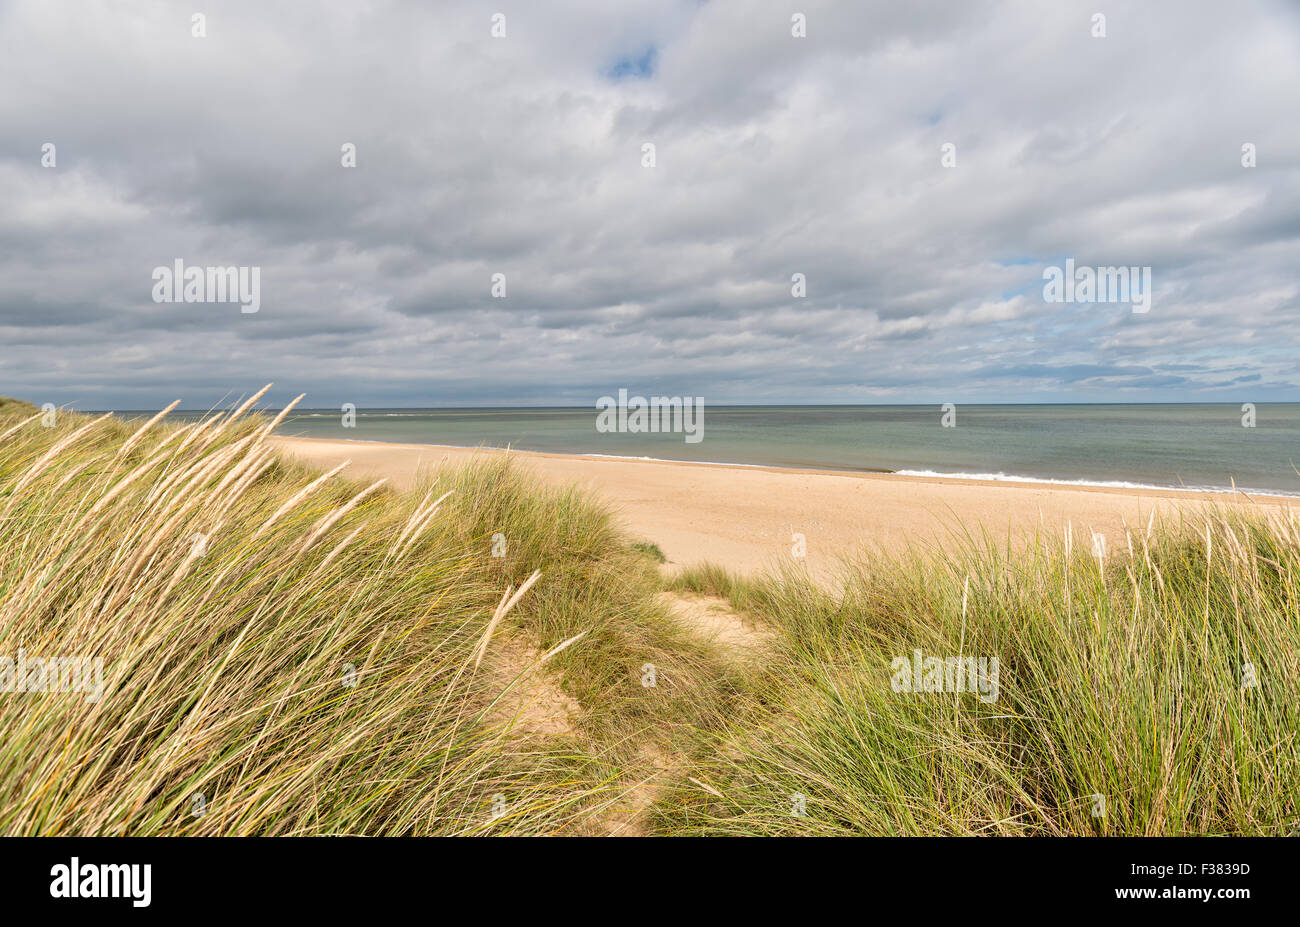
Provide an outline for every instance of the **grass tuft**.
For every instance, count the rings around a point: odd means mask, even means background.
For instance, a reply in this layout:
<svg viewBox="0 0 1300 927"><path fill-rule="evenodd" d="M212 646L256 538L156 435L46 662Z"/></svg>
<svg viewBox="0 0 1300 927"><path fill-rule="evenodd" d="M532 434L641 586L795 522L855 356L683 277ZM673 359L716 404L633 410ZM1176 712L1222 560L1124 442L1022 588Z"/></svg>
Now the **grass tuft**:
<svg viewBox="0 0 1300 927"><path fill-rule="evenodd" d="M267 443L274 424L244 406L181 426L61 413L51 428L33 406L0 400L0 832L7 835L298 834L788 834L1292 834L1300 820L1300 525L1233 507L1147 528L1101 561L1067 534L1011 550L968 534L941 549L880 553L849 563L833 589L796 571L747 578L704 564L665 580L657 546L623 538L604 509L575 490L545 487L504 459L429 472L410 493L288 463ZM665 609L664 589L722 597L763 635L757 658L737 661ZM915 655L997 659L997 692L899 690L899 674Z"/></svg>

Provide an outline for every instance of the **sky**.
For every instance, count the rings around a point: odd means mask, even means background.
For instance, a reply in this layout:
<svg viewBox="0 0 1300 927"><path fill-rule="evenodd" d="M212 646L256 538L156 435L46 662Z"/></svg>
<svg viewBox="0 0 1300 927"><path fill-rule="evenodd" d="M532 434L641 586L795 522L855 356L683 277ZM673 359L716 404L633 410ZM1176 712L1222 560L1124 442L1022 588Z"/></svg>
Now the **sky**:
<svg viewBox="0 0 1300 927"><path fill-rule="evenodd" d="M86 2L0 0L0 394L85 409L205 408L274 383L271 406L306 392L306 407L589 405L620 390L732 403L1300 401L1300 1L840 0L488 0L484 2ZM1077 265L1151 268L1149 311L1125 303L1045 300L1044 270ZM261 302L156 302L155 268L256 267Z"/></svg>

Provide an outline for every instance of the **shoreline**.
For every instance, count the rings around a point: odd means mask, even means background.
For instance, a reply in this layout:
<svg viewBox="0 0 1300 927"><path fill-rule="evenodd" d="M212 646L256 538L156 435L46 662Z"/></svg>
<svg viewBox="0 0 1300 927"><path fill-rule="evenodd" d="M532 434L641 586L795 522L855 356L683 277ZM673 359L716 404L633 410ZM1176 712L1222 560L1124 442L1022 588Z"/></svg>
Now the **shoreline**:
<svg viewBox="0 0 1300 927"><path fill-rule="evenodd" d="M852 477L895 477L908 480L958 482L981 486L990 485L1032 486L1139 493L1143 495L1176 494L1177 498L1205 496L1207 501L1222 501L1222 497L1244 497L1242 502L1262 496L1270 500L1300 502L1300 492L1233 487L1178 487L1121 480L1092 480L1001 474L944 473L912 469L862 468L856 469L715 461L700 461L638 456L569 452L542 451L484 445L451 445L355 438L327 438L276 434L274 439L282 441L336 443L378 446L395 449L412 448L479 453L496 453L553 459L603 460L718 468L735 468L786 473L825 474Z"/></svg>
<svg viewBox="0 0 1300 927"><path fill-rule="evenodd" d="M1088 542L1090 534L1104 535L1111 550L1125 546L1128 532L1145 530L1149 519L1213 505L1253 505L1284 513L1296 497L1183 489L1117 487L890 473L676 461L360 440L276 436L273 440L289 456L326 469L351 459L347 474L388 477L397 487L410 486L419 470L445 463L456 464L487 456L506 455L521 462L546 484L583 487L609 506L630 538L657 543L674 570L708 560L743 573L793 566L829 578L844 559L919 543L945 545L954 534L983 532L1002 541L1023 543L1044 532L1072 531L1077 544Z"/></svg>

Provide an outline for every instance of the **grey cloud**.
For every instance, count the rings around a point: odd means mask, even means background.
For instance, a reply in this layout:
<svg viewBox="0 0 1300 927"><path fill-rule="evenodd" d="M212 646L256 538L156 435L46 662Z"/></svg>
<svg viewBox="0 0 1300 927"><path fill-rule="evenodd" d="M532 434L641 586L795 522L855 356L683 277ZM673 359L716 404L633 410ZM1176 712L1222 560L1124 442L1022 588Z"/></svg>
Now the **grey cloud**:
<svg viewBox="0 0 1300 927"><path fill-rule="evenodd" d="M586 402L633 378L719 401L1133 400L1235 397L1235 389L1292 390L1300 294L1295 261L1300 221L1300 18L1284 3L1155 2L1110 11L1106 40L1087 35L1093 8L1081 2L888 3L817 0L804 4L809 38L789 37L790 5L773 1L504 3L509 37L494 41L481 4L388 2L323 9L311 4L231 2L209 10L207 40L189 37L189 11L164 3L114 3L83 9L23 0L0 7L0 335L0 393L105 406L205 405L275 378L284 394L392 405ZM1121 305L1056 306L1041 302L1041 269L1072 255L1081 264L1153 265L1157 299L1144 317ZM264 308L254 316L227 305L154 305L149 271L180 257L188 263L262 266ZM643 80L612 80L611 62L655 48L655 71ZM39 167L42 142L58 143L58 168ZM1240 145L1258 144L1258 168L1240 167ZM507 274L509 298L491 298L491 274ZM343 142L357 144L357 169L338 165ZM940 144L957 144L958 167L940 167ZM793 272L807 274L808 299L790 296ZM658 167L640 167L642 143L656 144Z"/></svg>

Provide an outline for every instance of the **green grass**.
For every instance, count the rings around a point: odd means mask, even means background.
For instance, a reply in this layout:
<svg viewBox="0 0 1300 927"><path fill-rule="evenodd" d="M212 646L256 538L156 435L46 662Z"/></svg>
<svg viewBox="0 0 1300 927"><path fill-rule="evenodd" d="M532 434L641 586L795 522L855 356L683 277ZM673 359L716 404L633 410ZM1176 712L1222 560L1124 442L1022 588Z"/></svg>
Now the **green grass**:
<svg viewBox="0 0 1300 927"><path fill-rule="evenodd" d="M1028 550L1010 553L968 541L952 551L857 563L835 593L794 577L745 581L712 567L690 571L676 581L680 588L723 595L778 633L778 654L747 694L748 709L701 738L712 754L693 773L723 797L684 784L661 803L657 824L665 832L693 834L1216 834L1287 834L1295 828L1300 781L1300 554L1294 524L1224 510L1201 522L1164 526L1103 563L1062 539L1042 538ZM890 662L918 648L925 654L999 657L999 690L995 703L971 693L895 692ZM795 795L802 795L806 816L796 815ZM1257 684L1243 687L1249 662Z"/></svg>
<svg viewBox="0 0 1300 927"><path fill-rule="evenodd" d="M29 403L0 395L0 414L20 415L29 416L37 413L37 408L33 405Z"/></svg>
<svg viewBox="0 0 1300 927"><path fill-rule="evenodd" d="M642 553L654 560L657 563L666 563L667 559L659 546L652 542L635 542L630 545L632 550Z"/></svg>
<svg viewBox="0 0 1300 927"><path fill-rule="evenodd" d="M272 422L244 411L178 427L62 413L48 429L35 406L0 401L0 656L84 656L103 660L104 692L0 692L0 834L580 834L618 830L649 779L657 802L632 830L665 834L1290 834L1300 818L1300 542L1293 522L1234 509L1140 533L1103 563L1058 537L1010 551L968 536L941 550L870 556L846 567L842 584L830 590L798 572L743 578L706 564L664 580L658 547L621 536L602 507L576 491L544 487L506 461L438 471L407 493L285 463L267 442ZM757 660L733 661L664 609L664 588L722 596L769 634ZM997 700L966 693L894 691L892 661L913 653L999 658ZM553 687L578 707L561 732L538 732L508 708L538 685ZM524 585L541 575L503 616L503 594ZM535 654L523 668L504 655Z"/></svg>
<svg viewBox="0 0 1300 927"><path fill-rule="evenodd" d="M679 707L634 684L642 662L657 661L686 686L712 687L706 648L692 646L653 604L654 570L613 532L607 514L573 492L541 489L502 463L439 473L432 483L406 495L333 477L316 486L317 473L281 462L266 443L269 421L226 414L176 429L61 413L54 428L7 406L0 418L0 655L102 659L105 691L97 702L81 691L0 693L0 834L384 834L561 833L581 830L640 770L623 768L631 751L592 745L593 731L612 743L646 717L671 717ZM544 651L580 634L585 635L544 667L589 710L571 736L538 738L499 719L502 682L486 669L502 640L521 635ZM484 668L473 663L505 589L518 586L536 569L542 576L496 629ZM492 557L496 533L506 535L505 556Z"/></svg>

